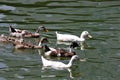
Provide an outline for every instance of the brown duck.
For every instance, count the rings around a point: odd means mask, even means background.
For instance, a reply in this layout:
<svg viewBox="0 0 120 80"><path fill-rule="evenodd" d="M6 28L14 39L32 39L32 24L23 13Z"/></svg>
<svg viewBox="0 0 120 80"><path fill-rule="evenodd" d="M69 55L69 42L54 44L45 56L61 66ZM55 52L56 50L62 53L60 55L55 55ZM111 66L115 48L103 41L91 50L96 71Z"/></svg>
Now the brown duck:
<svg viewBox="0 0 120 80"><path fill-rule="evenodd" d="M38 45L34 45L29 43L19 42L20 41L13 43L16 49L39 49L43 48L44 43L43 45L43 43L49 42L47 38L46 37L42 37L40 40Z"/></svg>
<svg viewBox="0 0 120 80"><path fill-rule="evenodd" d="M54 49L47 46L48 45L43 46L45 47L45 55L48 56L53 56L58 57L56 56L63 57L70 57L76 54L74 50L75 47L79 47L79 46L76 42L72 42L70 46L69 51L67 51L64 49L59 48L55 49L54 47Z"/></svg>
<svg viewBox="0 0 120 80"><path fill-rule="evenodd" d="M37 32L33 33L27 30L24 30L16 29L11 26L9 28L10 36L17 37L22 37L22 36L30 38L38 38L40 36L39 32L43 30L43 31L48 32L48 30L43 26L39 26L36 31Z"/></svg>

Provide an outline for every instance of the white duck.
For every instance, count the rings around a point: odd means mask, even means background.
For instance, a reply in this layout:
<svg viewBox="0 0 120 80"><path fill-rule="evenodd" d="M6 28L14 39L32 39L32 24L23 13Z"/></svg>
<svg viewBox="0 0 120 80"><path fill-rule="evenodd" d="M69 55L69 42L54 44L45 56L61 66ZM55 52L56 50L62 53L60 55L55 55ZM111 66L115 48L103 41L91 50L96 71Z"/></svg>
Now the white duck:
<svg viewBox="0 0 120 80"><path fill-rule="evenodd" d="M61 34L57 32L56 31L56 36L58 41L85 41L85 37L88 36L89 38L93 38L92 37L89 33L88 31L83 31L80 36L81 37L75 36L77 35L65 34Z"/></svg>
<svg viewBox="0 0 120 80"><path fill-rule="evenodd" d="M75 56L72 56L68 64L64 64L64 63L57 61L53 61L45 59L42 55L41 57L43 65L43 66L50 67L56 68L54 67L61 68L68 68L72 66L73 62L75 59L79 59L77 55L73 55Z"/></svg>

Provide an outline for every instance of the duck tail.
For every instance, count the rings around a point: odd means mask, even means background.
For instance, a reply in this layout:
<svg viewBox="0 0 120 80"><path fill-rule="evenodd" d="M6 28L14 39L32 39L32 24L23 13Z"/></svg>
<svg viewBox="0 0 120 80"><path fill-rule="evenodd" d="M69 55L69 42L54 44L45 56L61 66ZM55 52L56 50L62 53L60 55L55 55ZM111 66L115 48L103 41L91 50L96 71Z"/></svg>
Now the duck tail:
<svg viewBox="0 0 120 80"><path fill-rule="evenodd" d="M16 32L16 30L11 26L9 26L9 31L12 32Z"/></svg>
<svg viewBox="0 0 120 80"><path fill-rule="evenodd" d="M45 52L50 51L50 49L47 45L43 46L45 47Z"/></svg>

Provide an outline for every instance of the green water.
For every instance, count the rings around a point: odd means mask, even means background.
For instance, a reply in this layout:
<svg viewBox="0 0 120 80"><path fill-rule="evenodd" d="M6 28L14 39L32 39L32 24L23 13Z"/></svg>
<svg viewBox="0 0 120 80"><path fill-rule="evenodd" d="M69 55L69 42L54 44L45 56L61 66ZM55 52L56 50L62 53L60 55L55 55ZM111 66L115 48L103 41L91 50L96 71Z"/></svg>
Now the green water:
<svg viewBox="0 0 120 80"><path fill-rule="evenodd" d="M82 58L87 58L87 62L82 62L76 61L72 67L71 68L71 72L69 72L66 68L65 70L45 69L41 68L43 67L39 53L40 50L36 49L35 50L31 49L16 50L12 44L6 43L0 43L0 80L55 80L108 80L119 80L120 78L120 44L119 46L120 40L120 5L120 1L118 0L0 0L0 34L2 34L9 35L8 28L11 25L16 28L31 30L29 31L34 32L39 25L43 25L50 31L46 33L44 32L40 32L40 37L45 36L43 37L47 37L50 41L50 43L46 43L50 46L53 47L59 47L66 48L69 46L67 45L61 44L57 44L56 42L56 38L55 31L57 31L61 33L65 33L74 34L79 36L83 30L86 30L90 32L90 33L93 37L93 39L89 39L87 38L86 42L89 47L84 50L77 49L75 50L78 56ZM63 62L67 63L69 59L70 58L52 58L54 57L48 59L52 59ZM28 38L30 39L25 39L26 42L35 43L37 44L39 39L40 38L36 39Z"/></svg>

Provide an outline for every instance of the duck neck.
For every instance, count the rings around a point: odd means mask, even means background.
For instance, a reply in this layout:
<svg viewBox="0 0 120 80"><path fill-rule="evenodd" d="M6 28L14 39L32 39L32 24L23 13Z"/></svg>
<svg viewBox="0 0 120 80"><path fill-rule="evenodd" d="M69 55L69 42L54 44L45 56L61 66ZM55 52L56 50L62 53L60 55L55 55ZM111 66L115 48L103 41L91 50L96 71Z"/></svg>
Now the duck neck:
<svg viewBox="0 0 120 80"><path fill-rule="evenodd" d="M51 51L50 50L49 48L46 44L45 46L45 52Z"/></svg>
<svg viewBox="0 0 120 80"><path fill-rule="evenodd" d="M85 38L85 35L82 33L80 37L81 38Z"/></svg>
<svg viewBox="0 0 120 80"><path fill-rule="evenodd" d="M72 47L70 47L69 50L70 53L74 52L74 48Z"/></svg>
<svg viewBox="0 0 120 80"><path fill-rule="evenodd" d="M35 33L39 33L40 31L40 29L38 28Z"/></svg>
<svg viewBox="0 0 120 80"><path fill-rule="evenodd" d="M72 52L74 52L74 47L75 49L74 45L70 45L69 50L70 54Z"/></svg>
<svg viewBox="0 0 120 80"><path fill-rule="evenodd" d="M39 46L43 46L43 43L40 41L38 45Z"/></svg>
<svg viewBox="0 0 120 80"><path fill-rule="evenodd" d="M67 65L67 67L71 67L73 63L74 59L72 57Z"/></svg>
<svg viewBox="0 0 120 80"><path fill-rule="evenodd" d="M81 41L85 41L85 35L82 33L80 37Z"/></svg>

